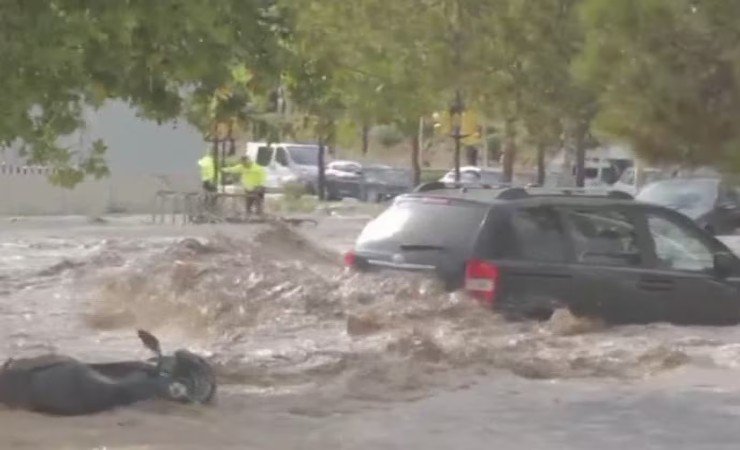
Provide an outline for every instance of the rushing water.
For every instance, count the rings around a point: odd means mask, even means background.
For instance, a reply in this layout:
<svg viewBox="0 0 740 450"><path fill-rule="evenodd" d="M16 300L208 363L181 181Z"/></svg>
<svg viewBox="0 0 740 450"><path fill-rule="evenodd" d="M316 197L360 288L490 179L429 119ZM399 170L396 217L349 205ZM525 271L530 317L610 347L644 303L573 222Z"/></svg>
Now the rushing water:
<svg viewBox="0 0 740 450"><path fill-rule="evenodd" d="M136 340L134 329L143 327L159 335L167 350L183 346L207 355L217 368L223 388L219 405L213 408L183 408L170 405L144 405L90 418L56 419L0 410L0 423L9 430L7 446L43 446L62 441L71 448L123 445L265 448L490 448L496 440L507 448L583 448L637 445L641 448L720 448L740 437L729 424L737 411L740 368L740 328L679 327L663 324L606 328L597 322L578 320L561 311L546 323L508 323L460 295L444 293L432 280L405 275L346 273L336 256L286 228L192 230L104 225L56 230L8 231L0 243L0 359L53 351L93 361L147 356ZM334 223L336 233L323 231L325 236L342 234L342 225ZM79 432L80 427L98 431Z"/></svg>

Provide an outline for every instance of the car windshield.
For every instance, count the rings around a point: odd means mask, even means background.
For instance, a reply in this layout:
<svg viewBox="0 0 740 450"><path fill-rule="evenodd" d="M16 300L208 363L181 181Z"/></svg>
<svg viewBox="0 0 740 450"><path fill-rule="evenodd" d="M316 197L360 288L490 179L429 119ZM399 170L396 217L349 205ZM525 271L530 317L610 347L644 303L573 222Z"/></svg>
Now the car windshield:
<svg viewBox="0 0 740 450"><path fill-rule="evenodd" d="M364 250L397 251L401 245L432 245L448 248L464 248L469 246L486 213L486 209L471 203L450 201L443 199L401 199L370 223L363 231L357 241L357 249Z"/></svg>
<svg viewBox="0 0 740 450"><path fill-rule="evenodd" d="M318 156L319 150L318 146L308 145L302 145L300 146L288 146L287 149L293 162L298 165L314 166L318 165Z"/></svg>
<svg viewBox="0 0 740 450"><path fill-rule="evenodd" d="M637 197L638 200L676 209L694 209L702 207L710 208L717 198L719 180L711 179L673 179L654 183L645 187Z"/></svg>

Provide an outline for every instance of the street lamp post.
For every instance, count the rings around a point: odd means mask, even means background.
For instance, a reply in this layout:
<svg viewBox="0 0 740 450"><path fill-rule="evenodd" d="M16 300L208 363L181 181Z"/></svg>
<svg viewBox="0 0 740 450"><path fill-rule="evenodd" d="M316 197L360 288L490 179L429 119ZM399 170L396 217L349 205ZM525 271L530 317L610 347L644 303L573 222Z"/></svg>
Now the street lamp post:
<svg viewBox="0 0 740 450"><path fill-rule="evenodd" d="M450 107L449 113L450 112L452 135L455 144L454 153L454 164L455 182L459 183L461 178L460 173L461 143L462 140L469 135L462 135L462 118L465 108L462 98L462 94L460 90L457 90L453 102Z"/></svg>

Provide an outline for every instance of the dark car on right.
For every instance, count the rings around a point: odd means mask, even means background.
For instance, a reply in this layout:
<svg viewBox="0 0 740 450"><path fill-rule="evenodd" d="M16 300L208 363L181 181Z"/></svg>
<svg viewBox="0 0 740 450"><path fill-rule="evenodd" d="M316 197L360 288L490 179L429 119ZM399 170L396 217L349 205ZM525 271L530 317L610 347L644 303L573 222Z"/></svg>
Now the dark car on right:
<svg viewBox="0 0 740 450"><path fill-rule="evenodd" d="M733 233L740 225L740 202L737 185L729 180L712 177L695 178L675 178L658 181L650 184L643 188L637 196L636 200L652 203L676 210L690 218L701 228L710 233L720 235Z"/></svg>
<svg viewBox="0 0 740 450"><path fill-rule="evenodd" d="M567 308L576 315L601 318L609 323L642 323L665 321L681 324L727 325L740 323L740 260L722 243L698 227L687 217L671 209L626 199L608 193L603 195L541 189L445 187L435 183L416 192L398 197L387 210L366 226L344 261L358 270L421 272L441 279L450 290L463 289L483 303L511 318L548 318L557 308Z"/></svg>

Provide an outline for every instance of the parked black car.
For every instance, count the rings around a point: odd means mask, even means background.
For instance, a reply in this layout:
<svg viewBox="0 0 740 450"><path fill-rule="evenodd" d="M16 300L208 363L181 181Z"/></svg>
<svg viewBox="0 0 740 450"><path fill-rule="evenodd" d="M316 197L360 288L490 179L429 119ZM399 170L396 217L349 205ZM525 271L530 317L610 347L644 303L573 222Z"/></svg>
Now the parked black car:
<svg viewBox="0 0 740 450"><path fill-rule="evenodd" d="M363 165L350 161L334 161L328 166L326 172L326 192L329 199L338 200L344 198L354 198L362 201L373 202L378 202L391 199L398 195L408 192L413 188L411 170L381 165Z"/></svg>
<svg viewBox="0 0 740 450"><path fill-rule="evenodd" d="M667 321L682 324L735 324L740 322L740 260L723 244L678 212L659 206L602 196L523 188L493 189L455 188L417 192L398 197L389 208L366 227L359 237L354 250L346 255L345 263L360 270L402 270L426 272L440 277L451 290L464 289L478 299L512 318L548 318L556 308L567 307L576 315L598 317L610 323L640 323Z"/></svg>
<svg viewBox="0 0 740 450"><path fill-rule="evenodd" d="M740 225L740 200L738 196L737 187L728 181L717 178L673 178L652 183L646 186L637 196L637 200L656 204L677 210L696 222L698 226L713 234L732 234Z"/></svg>

